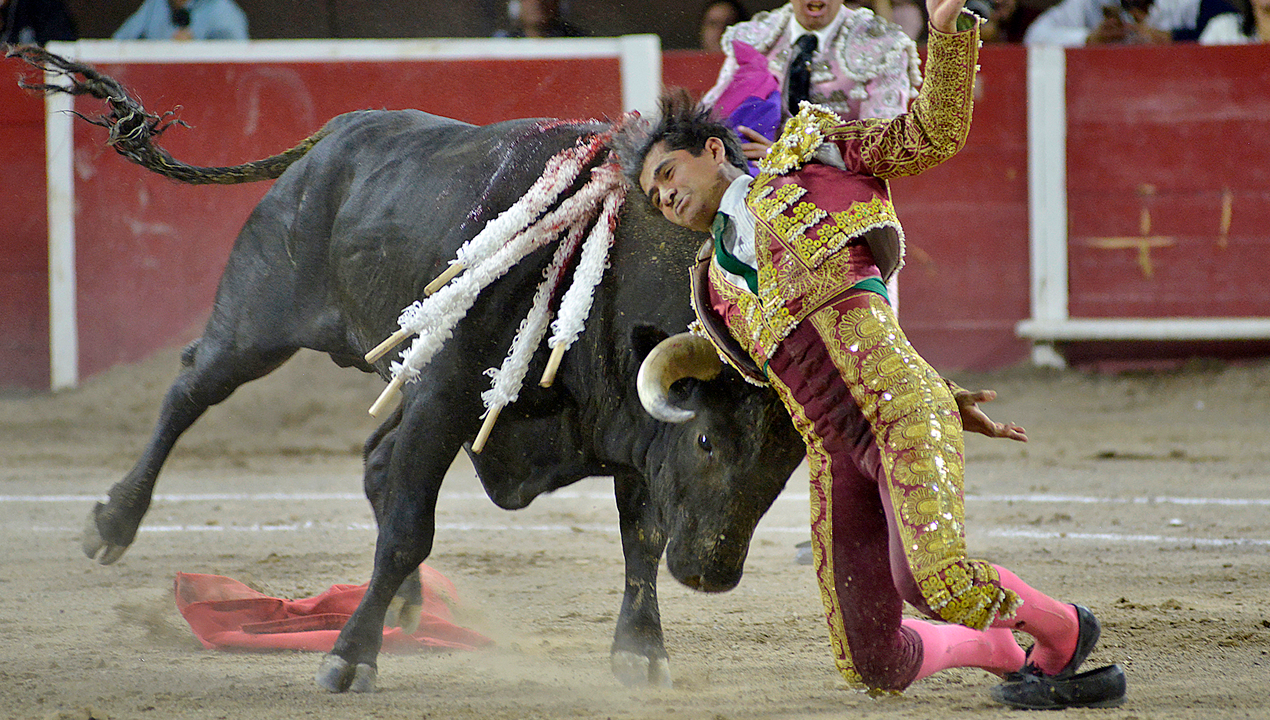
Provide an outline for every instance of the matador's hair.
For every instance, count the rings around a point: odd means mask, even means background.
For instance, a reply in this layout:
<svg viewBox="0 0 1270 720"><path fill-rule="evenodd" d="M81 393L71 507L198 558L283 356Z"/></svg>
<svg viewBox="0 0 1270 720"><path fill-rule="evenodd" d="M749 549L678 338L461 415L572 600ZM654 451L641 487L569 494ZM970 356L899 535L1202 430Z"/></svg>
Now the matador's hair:
<svg viewBox="0 0 1270 720"><path fill-rule="evenodd" d="M744 171L747 167L740 140L730 128L713 118L709 109L698 104L684 88L674 88L664 91L658 101L658 119L642 132L627 133L622 139L625 146L618 151L624 174L634 187L638 188L644 161L653 146L663 141L668 151L686 150L696 157L702 153L709 138L716 137L723 141L728 162Z"/></svg>

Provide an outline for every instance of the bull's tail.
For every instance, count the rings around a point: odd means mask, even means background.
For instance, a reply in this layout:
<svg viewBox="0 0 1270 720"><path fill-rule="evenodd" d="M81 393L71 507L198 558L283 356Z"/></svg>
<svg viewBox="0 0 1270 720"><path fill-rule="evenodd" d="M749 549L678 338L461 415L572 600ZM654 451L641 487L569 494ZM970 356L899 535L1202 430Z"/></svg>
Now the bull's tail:
<svg viewBox="0 0 1270 720"><path fill-rule="evenodd" d="M184 124L169 111L159 115L150 114L136 99L131 97L117 80L98 72L89 66L74 62L35 46L22 46L9 49L5 57L19 57L36 68L66 78L69 85L19 82L21 87L49 93L59 92L74 95L87 95L107 101L111 111L109 115L92 118L76 113L81 119L109 129L108 144L127 159L151 171L187 184L237 184L276 178L330 132L329 124L293 148L274 156L230 167L207 167L193 166L175 159L152 141L175 123Z"/></svg>

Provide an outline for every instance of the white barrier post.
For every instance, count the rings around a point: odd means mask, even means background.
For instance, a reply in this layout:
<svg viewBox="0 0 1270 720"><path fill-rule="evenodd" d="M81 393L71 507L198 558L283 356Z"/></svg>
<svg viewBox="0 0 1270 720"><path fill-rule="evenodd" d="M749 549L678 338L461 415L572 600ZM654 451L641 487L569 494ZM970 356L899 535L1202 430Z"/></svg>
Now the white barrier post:
<svg viewBox="0 0 1270 720"><path fill-rule="evenodd" d="M1029 205L1031 280L1031 323L1060 324L1068 319L1068 271L1067 258L1068 228L1066 184L1066 142L1065 49L1059 46L1028 46L1027 50ZM1032 362L1040 366L1064 367L1067 363L1050 342L1033 341Z"/></svg>
<svg viewBox="0 0 1270 720"><path fill-rule="evenodd" d="M47 196L48 250L49 344L51 389L55 391L76 388L79 382L78 361L78 344L74 200L73 115L74 97L63 93L50 93L45 95L46 188ZM74 44L52 43L49 51L73 58ZM45 83L53 83L59 76L45 72Z"/></svg>

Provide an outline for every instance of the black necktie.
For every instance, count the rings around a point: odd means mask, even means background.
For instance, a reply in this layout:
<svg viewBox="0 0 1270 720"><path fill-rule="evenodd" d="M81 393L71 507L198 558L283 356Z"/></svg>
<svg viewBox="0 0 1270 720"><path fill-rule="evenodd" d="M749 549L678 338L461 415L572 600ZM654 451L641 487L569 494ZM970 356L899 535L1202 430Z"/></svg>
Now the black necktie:
<svg viewBox="0 0 1270 720"><path fill-rule="evenodd" d="M810 89L810 65L818 44L817 37L813 34L805 34L798 38L795 44L795 53L790 64L788 81L786 87L788 98L788 106L791 114L797 114L800 102L809 99Z"/></svg>

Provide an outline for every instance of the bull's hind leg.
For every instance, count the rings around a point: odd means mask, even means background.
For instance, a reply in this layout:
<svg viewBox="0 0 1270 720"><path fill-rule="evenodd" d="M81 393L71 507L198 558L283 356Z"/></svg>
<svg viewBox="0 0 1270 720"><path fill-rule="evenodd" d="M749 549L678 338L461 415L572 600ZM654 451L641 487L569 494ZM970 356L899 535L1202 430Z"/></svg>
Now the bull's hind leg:
<svg viewBox="0 0 1270 720"><path fill-rule="evenodd" d="M165 395L154 431L141 457L131 471L110 489L107 503L97 503L89 515L82 538L82 548L86 555L105 565L117 561L133 542L141 521L148 509L159 472L177 440L209 407L224 400L240 385L263 376L283 363L296 352L296 347L250 348L228 347L206 336L184 348L181 358L182 368Z"/></svg>
<svg viewBox="0 0 1270 720"><path fill-rule="evenodd" d="M615 488L625 563L625 592L610 655L612 672L626 686L672 687L672 679L662 631L657 594L657 580L658 566L667 541L659 518L649 497L646 482L637 474L628 471L615 473Z"/></svg>

